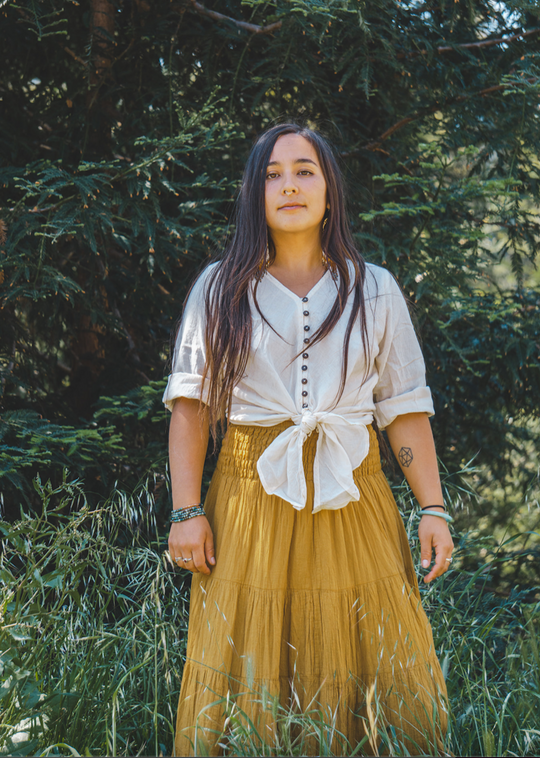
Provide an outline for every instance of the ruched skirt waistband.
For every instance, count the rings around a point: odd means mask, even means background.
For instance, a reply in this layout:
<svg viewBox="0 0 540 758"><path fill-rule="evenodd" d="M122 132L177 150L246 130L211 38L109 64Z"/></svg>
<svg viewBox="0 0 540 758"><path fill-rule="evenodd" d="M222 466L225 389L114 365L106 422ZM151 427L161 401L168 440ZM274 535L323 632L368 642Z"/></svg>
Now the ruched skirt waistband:
<svg viewBox="0 0 540 758"><path fill-rule="evenodd" d="M282 431L294 424L290 420L277 425L267 427L230 424L224 439L217 467L221 475L238 477L244 479L258 479L257 462L264 451ZM372 475L381 470L381 465L378 438L371 424L366 427L370 436L369 454L355 471L355 477ZM308 479L312 476L313 461L315 456L318 437L318 431L314 430L306 439L303 448L303 461L305 474Z"/></svg>

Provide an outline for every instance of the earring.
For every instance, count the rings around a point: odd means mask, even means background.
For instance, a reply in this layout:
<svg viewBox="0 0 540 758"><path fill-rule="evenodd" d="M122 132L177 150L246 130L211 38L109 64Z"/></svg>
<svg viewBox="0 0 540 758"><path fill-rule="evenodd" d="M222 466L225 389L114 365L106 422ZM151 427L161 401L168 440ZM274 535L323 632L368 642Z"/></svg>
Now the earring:
<svg viewBox="0 0 540 758"><path fill-rule="evenodd" d="M328 203L326 209L324 216L322 227L323 231L324 230L328 222L329 216L330 206Z"/></svg>

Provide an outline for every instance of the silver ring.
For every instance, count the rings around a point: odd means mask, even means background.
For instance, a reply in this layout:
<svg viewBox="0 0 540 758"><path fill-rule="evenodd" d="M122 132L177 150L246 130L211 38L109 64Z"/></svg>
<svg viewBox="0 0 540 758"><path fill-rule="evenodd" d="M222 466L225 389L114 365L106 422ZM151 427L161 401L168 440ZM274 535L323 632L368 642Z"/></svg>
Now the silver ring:
<svg viewBox="0 0 540 758"><path fill-rule="evenodd" d="M451 558L447 558L445 559L447 563L448 562L451 563L453 559Z"/></svg>
<svg viewBox="0 0 540 758"><path fill-rule="evenodd" d="M184 562L185 563L192 561L194 559L191 557L189 558L182 558L182 559Z"/></svg>

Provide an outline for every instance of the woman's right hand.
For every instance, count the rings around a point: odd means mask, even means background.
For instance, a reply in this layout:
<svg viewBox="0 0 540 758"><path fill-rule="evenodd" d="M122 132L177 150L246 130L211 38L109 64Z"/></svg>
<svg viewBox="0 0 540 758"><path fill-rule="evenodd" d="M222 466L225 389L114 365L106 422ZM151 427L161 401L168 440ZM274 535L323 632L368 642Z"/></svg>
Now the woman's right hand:
<svg viewBox="0 0 540 758"><path fill-rule="evenodd" d="M181 522L172 522L168 541L171 560L181 568L185 568L195 573L211 574L210 566L214 566L216 562L214 552L214 542L212 530L206 517L201 515ZM192 558L188 561L184 561L183 558Z"/></svg>

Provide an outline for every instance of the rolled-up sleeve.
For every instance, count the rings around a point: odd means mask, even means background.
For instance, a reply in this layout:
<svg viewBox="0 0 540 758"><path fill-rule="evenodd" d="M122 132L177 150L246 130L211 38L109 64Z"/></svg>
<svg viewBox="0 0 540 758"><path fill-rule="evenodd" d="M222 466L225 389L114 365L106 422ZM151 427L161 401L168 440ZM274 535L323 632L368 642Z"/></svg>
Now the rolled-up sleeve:
<svg viewBox="0 0 540 758"><path fill-rule="evenodd" d="M384 295L382 292L384 316L383 323L379 322L382 331L379 335L379 351L374 363L378 373L378 381L374 390L375 411L374 415L379 428L383 429L391 424L399 415L421 412L434 416L434 408L430 389L426 385L425 365L420 346L414 330L405 300L397 284L391 275L387 273Z"/></svg>
<svg viewBox="0 0 540 758"><path fill-rule="evenodd" d="M206 358L205 345L205 291L209 272L214 266L209 266L203 272L192 288L185 306L183 315L176 338L172 366L172 372L169 376L167 386L162 399L166 407L172 412L176 398L185 397L207 402L207 382L202 388L202 380Z"/></svg>

